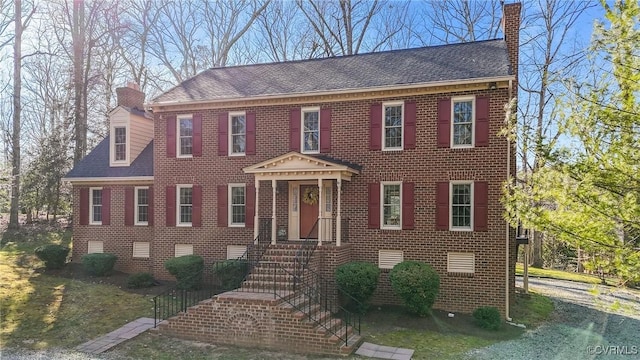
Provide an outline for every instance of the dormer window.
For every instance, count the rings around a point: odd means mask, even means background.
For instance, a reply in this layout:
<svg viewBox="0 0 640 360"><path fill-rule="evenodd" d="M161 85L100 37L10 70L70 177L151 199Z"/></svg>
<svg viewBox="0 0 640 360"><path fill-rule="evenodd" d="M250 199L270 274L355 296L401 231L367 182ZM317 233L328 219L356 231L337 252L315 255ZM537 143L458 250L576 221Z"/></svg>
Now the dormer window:
<svg viewBox="0 0 640 360"><path fill-rule="evenodd" d="M114 167L123 166L130 166L130 138L128 121L121 119L112 119L112 123L110 127L110 166Z"/></svg>
<svg viewBox="0 0 640 360"><path fill-rule="evenodd" d="M126 140L127 136L126 131L126 127L115 127L114 152L115 150L115 161L126 161L127 157L126 146Z"/></svg>

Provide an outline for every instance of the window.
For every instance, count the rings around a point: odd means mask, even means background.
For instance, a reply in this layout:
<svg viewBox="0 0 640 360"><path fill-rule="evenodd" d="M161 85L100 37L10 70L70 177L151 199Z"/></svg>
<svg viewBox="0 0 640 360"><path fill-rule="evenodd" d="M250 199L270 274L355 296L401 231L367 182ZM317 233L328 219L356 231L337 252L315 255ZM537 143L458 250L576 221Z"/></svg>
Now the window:
<svg viewBox="0 0 640 360"><path fill-rule="evenodd" d="M245 184L229 184L229 226L245 226L245 206L246 202L245 193Z"/></svg>
<svg viewBox="0 0 640 360"><path fill-rule="evenodd" d="M473 201L472 197L473 187L473 183L461 183L451 182L451 217L450 222L451 226L451 230L473 230L472 217Z"/></svg>
<svg viewBox="0 0 640 360"><path fill-rule="evenodd" d="M381 199L382 209L382 224L381 228L386 229L401 229L401 183L397 182L383 182L382 185Z"/></svg>
<svg viewBox="0 0 640 360"><path fill-rule="evenodd" d="M114 136L115 134L114 143L115 161L127 161L126 140L127 135L126 132L126 127L114 127Z"/></svg>
<svg viewBox="0 0 640 360"><path fill-rule="evenodd" d="M474 142L473 126L474 128L473 119L475 118L474 109L474 98L463 98L461 99L453 99L452 110L452 147L472 147Z"/></svg>
<svg viewBox="0 0 640 360"><path fill-rule="evenodd" d="M148 225L149 219L149 187L135 187L135 225Z"/></svg>
<svg viewBox="0 0 640 360"><path fill-rule="evenodd" d="M383 130L383 150L397 150L403 148L403 103L390 103L383 105L383 119L384 123Z"/></svg>
<svg viewBox="0 0 640 360"><path fill-rule="evenodd" d="M89 241L88 242L88 249L87 253L103 253L103 241L95 241L91 240Z"/></svg>
<svg viewBox="0 0 640 360"><path fill-rule="evenodd" d="M177 226L192 226L193 202L193 189L192 185L178 185L176 195L177 193L177 201L178 205L177 210Z"/></svg>
<svg viewBox="0 0 640 360"><path fill-rule="evenodd" d="M150 243L148 242L133 242L133 257L136 258L149 258L150 250L149 252L150 247Z"/></svg>
<svg viewBox="0 0 640 360"><path fill-rule="evenodd" d="M246 139L246 118L245 113L230 113L229 117L230 127L229 135L230 137L230 143L229 155L245 155Z"/></svg>
<svg viewBox="0 0 640 360"><path fill-rule="evenodd" d="M403 262L403 250L379 250L379 269L392 269L397 264Z"/></svg>
<svg viewBox="0 0 640 360"><path fill-rule="evenodd" d="M320 120L319 109L302 109L302 153L319 153L320 133Z"/></svg>
<svg viewBox="0 0 640 360"><path fill-rule="evenodd" d="M90 188L90 224L95 225L102 225L102 188Z"/></svg>
<svg viewBox="0 0 640 360"><path fill-rule="evenodd" d="M247 249L247 245L227 245L227 259L229 260L234 259L238 259L242 257L246 254Z"/></svg>
<svg viewBox="0 0 640 360"><path fill-rule="evenodd" d="M179 140L177 143L178 149L178 157L191 157L193 154L193 119L190 117L182 117L184 118L179 118L177 123L178 129Z"/></svg>
<svg viewBox="0 0 640 360"><path fill-rule="evenodd" d="M475 274L475 257L474 253L447 253L447 272L457 274Z"/></svg>
<svg viewBox="0 0 640 360"><path fill-rule="evenodd" d="M175 244L175 257L178 257L188 255L193 255L193 245L191 244Z"/></svg>

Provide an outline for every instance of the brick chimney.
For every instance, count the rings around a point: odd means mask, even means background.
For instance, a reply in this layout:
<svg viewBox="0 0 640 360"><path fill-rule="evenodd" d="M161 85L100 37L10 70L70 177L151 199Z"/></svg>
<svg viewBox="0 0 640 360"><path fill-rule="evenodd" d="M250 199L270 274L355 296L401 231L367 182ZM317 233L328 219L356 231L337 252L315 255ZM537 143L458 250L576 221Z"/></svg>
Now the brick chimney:
<svg viewBox="0 0 640 360"><path fill-rule="evenodd" d="M145 94L139 90L139 85L135 83L129 82L126 87L121 87L116 89L117 101L117 105L126 107L131 108L136 108L140 110L144 110L143 104L145 99Z"/></svg>
<svg viewBox="0 0 640 360"><path fill-rule="evenodd" d="M517 91L518 77L519 49L519 33L520 27L521 3L512 3L503 5L503 16L501 24L507 46L509 59L511 64L511 69L516 78L514 85L515 92Z"/></svg>

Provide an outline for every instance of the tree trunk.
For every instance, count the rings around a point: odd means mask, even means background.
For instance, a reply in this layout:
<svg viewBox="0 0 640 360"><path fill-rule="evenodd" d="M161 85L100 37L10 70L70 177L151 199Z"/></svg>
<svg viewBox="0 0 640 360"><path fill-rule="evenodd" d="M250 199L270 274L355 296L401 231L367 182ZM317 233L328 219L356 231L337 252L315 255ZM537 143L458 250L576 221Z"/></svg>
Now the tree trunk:
<svg viewBox="0 0 640 360"><path fill-rule="evenodd" d="M73 22L72 27L74 79L74 111L75 131L74 166L86 155L87 141L87 125L86 114L84 110L85 100L83 98L85 93L83 85L84 81L84 75L83 70L84 58L83 54L84 50L85 31L84 26L84 4L82 0L73 0Z"/></svg>
<svg viewBox="0 0 640 360"><path fill-rule="evenodd" d="M9 229L17 229L19 226L18 218L19 212L20 186L21 151L20 146L21 118L21 49L22 23L22 15L21 0L15 0L15 17L14 58L13 95L13 122L12 145L12 178L11 193L10 214Z"/></svg>
<svg viewBox="0 0 640 360"><path fill-rule="evenodd" d="M543 266L542 245L544 234L538 231L534 231L533 238L532 254L531 261L531 266L533 267L540 268L544 267Z"/></svg>

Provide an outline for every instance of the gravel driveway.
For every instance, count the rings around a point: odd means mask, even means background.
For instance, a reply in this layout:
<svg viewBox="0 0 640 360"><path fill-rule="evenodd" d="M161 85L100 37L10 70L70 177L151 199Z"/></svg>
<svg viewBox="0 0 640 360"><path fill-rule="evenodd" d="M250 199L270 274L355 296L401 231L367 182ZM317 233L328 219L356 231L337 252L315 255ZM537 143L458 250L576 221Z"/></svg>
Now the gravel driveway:
<svg viewBox="0 0 640 360"><path fill-rule="evenodd" d="M558 280L530 278L529 283L530 289L550 297L556 306L549 323L526 333L519 339L498 343L488 347L474 350L467 355L471 359L617 359L640 359L640 292L623 289ZM518 286L522 286L521 279L518 279Z"/></svg>

